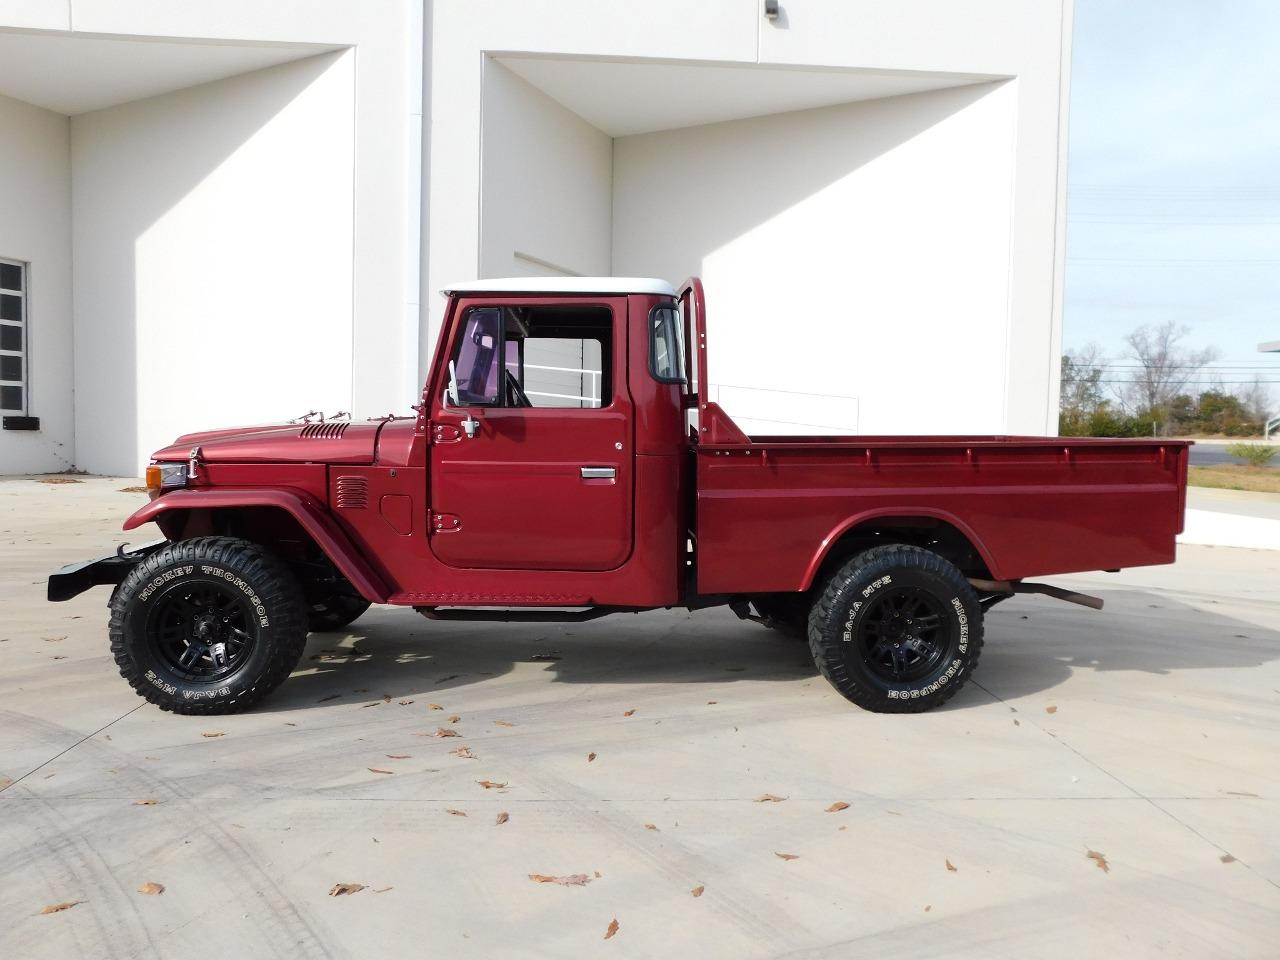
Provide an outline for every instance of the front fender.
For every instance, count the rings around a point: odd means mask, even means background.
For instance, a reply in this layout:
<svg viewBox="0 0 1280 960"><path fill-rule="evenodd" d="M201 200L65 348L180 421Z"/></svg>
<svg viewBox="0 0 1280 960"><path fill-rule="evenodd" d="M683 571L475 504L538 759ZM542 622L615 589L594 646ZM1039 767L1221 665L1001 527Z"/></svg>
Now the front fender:
<svg viewBox="0 0 1280 960"><path fill-rule="evenodd" d="M332 518L323 504L309 494L294 489L218 488L176 490L158 497L129 517L123 525L123 530L131 530L169 513L243 507L264 507L281 509L291 515L312 538L318 547L364 598L376 603L384 603L391 592L382 578L353 546L345 533Z"/></svg>

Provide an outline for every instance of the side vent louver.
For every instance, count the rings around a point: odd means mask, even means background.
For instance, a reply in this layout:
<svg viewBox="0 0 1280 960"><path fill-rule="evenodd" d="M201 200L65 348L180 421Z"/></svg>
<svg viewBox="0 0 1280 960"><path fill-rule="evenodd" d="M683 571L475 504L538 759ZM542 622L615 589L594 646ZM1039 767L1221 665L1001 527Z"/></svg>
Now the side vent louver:
<svg viewBox="0 0 1280 960"><path fill-rule="evenodd" d="M299 434L300 438L325 439L336 439L342 437L350 423L345 421L327 422L309 423L302 428Z"/></svg>
<svg viewBox="0 0 1280 960"><path fill-rule="evenodd" d="M367 478L360 476L339 476L336 481L335 507L342 509L368 509L368 483Z"/></svg>

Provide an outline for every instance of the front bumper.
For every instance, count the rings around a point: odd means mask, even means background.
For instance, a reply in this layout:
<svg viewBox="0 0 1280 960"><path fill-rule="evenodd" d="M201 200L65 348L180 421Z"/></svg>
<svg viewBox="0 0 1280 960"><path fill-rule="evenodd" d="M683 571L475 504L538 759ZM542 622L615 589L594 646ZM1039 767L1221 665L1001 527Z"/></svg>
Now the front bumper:
<svg viewBox="0 0 1280 960"><path fill-rule="evenodd" d="M65 566L48 578L47 599L54 602L69 600L94 586L107 584L118 585L139 562L168 543L165 539L141 546L126 553L123 548L115 554Z"/></svg>

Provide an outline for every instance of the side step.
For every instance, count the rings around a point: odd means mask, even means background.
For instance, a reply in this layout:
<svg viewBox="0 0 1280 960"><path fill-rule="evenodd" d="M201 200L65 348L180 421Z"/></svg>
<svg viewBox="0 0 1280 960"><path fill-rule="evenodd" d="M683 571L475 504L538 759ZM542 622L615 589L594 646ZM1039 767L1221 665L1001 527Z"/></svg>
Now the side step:
<svg viewBox="0 0 1280 960"><path fill-rule="evenodd" d="M573 623L593 620L617 613L639 613L652 608L605 606L576 610L565 610L530 608L475 608L415 606L415 610L428 619L441 621L554 623L558 622Z"/></svg>

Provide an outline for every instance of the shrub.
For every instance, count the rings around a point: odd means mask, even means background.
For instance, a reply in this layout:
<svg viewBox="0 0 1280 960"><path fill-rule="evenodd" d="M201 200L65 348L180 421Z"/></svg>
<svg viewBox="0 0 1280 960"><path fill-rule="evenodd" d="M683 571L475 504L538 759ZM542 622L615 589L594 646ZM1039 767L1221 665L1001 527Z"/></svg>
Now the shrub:
<svg viewBox="0 0 1280 960"><path fill-rule="evenodd" d="M1256 444L1237 443L1226 446L1226 452L1231 456L1246 461L1250 466L1259 467L1267 465L1276 456L1278 447Z"/></svg>

